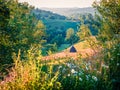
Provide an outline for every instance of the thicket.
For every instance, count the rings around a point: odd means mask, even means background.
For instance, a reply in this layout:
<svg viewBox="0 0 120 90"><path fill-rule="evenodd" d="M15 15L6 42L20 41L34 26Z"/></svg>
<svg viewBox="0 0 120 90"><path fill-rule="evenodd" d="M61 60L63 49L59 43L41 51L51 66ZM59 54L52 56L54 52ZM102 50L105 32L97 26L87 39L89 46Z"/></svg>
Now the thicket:
<svg viewBox="0 0 120 90"><path fill-rule="evenodd" d="M31 9L32 11L33 7L28 5L27 3L18 3L18 1L16 0L0 0L0 67L8 67L12 66L9 64L13 63L12 54L13 52L18 53L18 50L21 49L21 50L22 55L20 56L24 58L24 53L26 53L25 51L29 49L31 47L35 47L41 49L41 47L45 44L46 40L45 39L46 35L45 27L43 23L35 18L34 15L31 14Z"/></svg>

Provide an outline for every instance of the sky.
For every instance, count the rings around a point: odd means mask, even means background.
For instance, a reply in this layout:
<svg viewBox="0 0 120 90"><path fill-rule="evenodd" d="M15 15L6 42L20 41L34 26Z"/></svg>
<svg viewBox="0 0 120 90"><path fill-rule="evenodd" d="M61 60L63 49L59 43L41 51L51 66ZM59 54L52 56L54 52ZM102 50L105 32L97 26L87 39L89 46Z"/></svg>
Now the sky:
<svg viewBox="0 0 120 90"><path fill-rule="evenodd" d="M28 2L29 4L38 8L44 7L51 8L72 8L75 7L73 8L77 7L75 8L80 7L78 8L91 7L92 5L92 3L96 0L19 0L19 2Z"/></svg>

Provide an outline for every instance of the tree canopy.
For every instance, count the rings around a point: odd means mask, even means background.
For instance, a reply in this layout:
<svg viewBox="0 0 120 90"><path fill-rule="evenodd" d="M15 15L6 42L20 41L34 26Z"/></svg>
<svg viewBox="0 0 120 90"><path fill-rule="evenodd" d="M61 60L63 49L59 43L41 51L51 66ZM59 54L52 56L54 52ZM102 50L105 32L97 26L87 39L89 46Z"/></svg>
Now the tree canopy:
<svg viewBox="0 0 120 90"><path fill-rule="evenodd" d="M45 33L46 33L45 29L46 29L42 21L37 20L33 14L31 14L31 12L33 8L32 6L28 5L28 3L19 3L18 0L0 0L0 13L1 11L0 18L0 60L1 64L8 64L12 63L12 54L13 52L18 53L18 50L21 49L21 52L27 51L31 46L41 48L42 46L46 41L45 39L46 35ZM24 54L23 55L24 57Z"/></svg>

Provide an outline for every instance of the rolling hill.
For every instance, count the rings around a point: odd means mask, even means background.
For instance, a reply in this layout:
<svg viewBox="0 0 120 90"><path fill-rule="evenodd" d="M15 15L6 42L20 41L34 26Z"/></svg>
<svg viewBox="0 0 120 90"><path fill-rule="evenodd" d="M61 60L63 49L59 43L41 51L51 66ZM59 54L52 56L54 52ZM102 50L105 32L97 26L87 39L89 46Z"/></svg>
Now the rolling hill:
<svg viewBox="0 0 120 90"><path fill-rule="evenodd" d="M77 34L79 27L80 29L81 21L80 19L67 18L69 17L62 15L61 16L61 12L62 12L66 13L70 15L74 14L74 15L76 18L80 16L79 15L81 15L80 17L83 19L84 19L84 24L88 25L89 28L92 34L92 35L96 35L97 31L95 27L94 29L94 24L96 24L96 22L94 22L92 14L89 14L89 12L92 13L94 13L94 9L92 8L82 8L84 9L78 8L74 8L66 9L68 8L53 9L56 10L61 11L59 14L57 12L49 11L49 9L47 9L48 11L36 8L31 12L34 14L37 19L42 21L46 27L47 37L47 43L51 44L55 44L57 45L58 51L60 51L64 49L64 47L61 49L59 49L63 44L66 45L66 44L70 44L69 42L65 41L66 33L67 29L72 28L74 29L76 35L76 32ZM78 39L74 42L76 43Z"/></svg>
<svg viewBox="0 0 120 90"><path fill-rule="evenodd" d="M56 53L43 57L43 60L50 60L62 58L71 58L75 59L80 58L89 58L91 60L92 57L93 59L95 55L96 58L96 56L99 52L101 50L100 46L99 48L94 48L97 50L94 51L93 49L86 40L84 41L79 42L75 44L74 45L75 49L76 47L77 52L75 52L71 53L70 50L71 46L67 46L69 47L66 49L64 47L64 50L60 52ZM93 35L92 37L88 37L95 42L96 44L97 42L97 41L95 37Z"/></svg>
<svg viewBox="0 0 120 90"><path fill-rule="evenodd" d="M89 13L93 15L95 14L96 10L94 8L90 7L85 7L87 8L40 8L43 10L50 11L54 13L55 13L66 16L66 17L70 17L69 18L74 16L74 18L79 18L77 17L81 14Z"/></svg>
<svg viewBox="0 0 120 90"><path fill-rule="evenodd" d="M80 22L81 21L77 22L79 21L74 21L70 19L69 19L65 16L54 13L50 11L47 11L43 10L36 8L38 9L34 9L32 12L33 14L34 12L34 14L38 20L42 20L44 24L46 27L47 34L49 37L47 41L49 42L47 43L57 43L58 46L58 44L59 43L55 42L55 38L57 38L57 40L60 44L64 43L64 39L66 35L66 30L69 28L73 28L76 32L77 30L77 28ZM58 40L62 40L63 41L58 41Z"/></svg>

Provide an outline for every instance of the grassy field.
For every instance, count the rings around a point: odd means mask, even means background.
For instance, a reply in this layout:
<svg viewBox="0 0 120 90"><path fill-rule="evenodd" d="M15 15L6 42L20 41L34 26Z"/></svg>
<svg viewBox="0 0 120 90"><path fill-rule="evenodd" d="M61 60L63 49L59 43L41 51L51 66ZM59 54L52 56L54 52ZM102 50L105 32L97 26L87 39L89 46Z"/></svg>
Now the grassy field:
<svg viewBox="0 0 120 90"><path fill-rule="evenodd" d="M11 68L8 72L9 72L7 76L4 77L3 81L0 81L0 90L98 90L98 88L107 90L112 90L112 82L107 79L108 75L109 66L104 63L102 59L102 54L98 53L95 53L91 47L89 45L87 41L82 41L84 42L80 42L74 45L77 50L77 52L75 53L70 53L69 51L70 47L65 50L64 51L49 55L50 56L42 57L39 53L39 52L34 53L32 49L28 51L27 55L26 56L26 60L21 60L20 55L20 51L17 56L15 54L14 59L14 67Z"/></svg>
<svg viewBox="0 0 120 90"><path fill-rule="evenodd" d="M43 57L43 59L48 60L50 60L54 58L54 59L63 58L72 58L76 59L81 57L82 58L88 58L89 56L89 58L97 54L98 51L97 51L99 48L96 49L96 53L91 46L90 46L88 41L86 40L84 41L82 41L73 45L76 49L77 51L78 52L70 53L70 50L71 46L66 44L63 45L59 48L63 51L61 51L57 53L52 54L48 56ZM93 41L94 39L95 44L97 42L95 38L96 37L90 37Z"/></svg>

